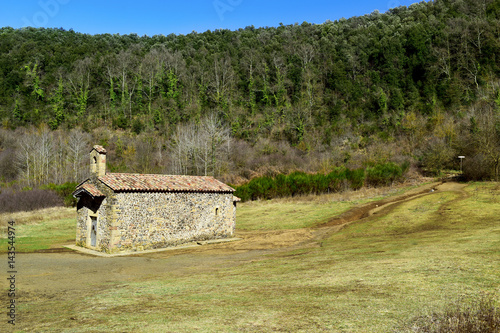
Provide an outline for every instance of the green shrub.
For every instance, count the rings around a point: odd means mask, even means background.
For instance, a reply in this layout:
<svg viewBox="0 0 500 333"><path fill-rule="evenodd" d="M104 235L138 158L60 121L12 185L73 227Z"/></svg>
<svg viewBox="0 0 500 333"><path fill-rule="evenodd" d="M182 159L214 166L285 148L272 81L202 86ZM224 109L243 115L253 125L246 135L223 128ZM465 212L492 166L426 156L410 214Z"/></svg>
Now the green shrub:
<svg viewBox="0 0 500 333"><path fill-rule="evenodd" d="M357 169L353 170L343 167L336 168L326 175L321 173L315 174L309 174L297 171L287 175L279 174L273 178L266 176L254 178L248 183L236 188L235 195L244 201L262 199L266 200L278 197L286 197L299 195L316 194L320 194L332 192L338 192L348 188L358 190L366 184L377 186L384 185L388 185L397 180L401 179L404 173L408 169L409 165L404 163L402 167L392 163L386 163L373 166L366 169Z"/></svg>
<svg viewBox="0 0 500 333"><path fill-rule="evenodd" d="M314 175L310 175L312 190L315 194L327 193L329 189L329 185L330 181L329 180L328 175L326 175L318 173Z"/></svg>
<svg viewBox="0 0 500 333"><path fill-rule="evenodd" d="M401 179L403 172L401 167L394 163L391 162L383 164L378 164L373 167L366 168L366 183L373 186L386 186L391 184L395 181Z"/></svg>
<svg viewBox="0 0 500 333"><path fill-rule="evenodd" d="M72 196L72 194L78 184L76 183L71 182L67 182L59 185L53 184L44 185L40 187L40 189L45 190L50 190L55 192L63 199L64 203L65 206L70 207L76 207L77 199Z"/></svg>
<svg viewBox="0 0 500 333"><path fill-rule="evenodd" d="M111 121L113 122L112 123L115 128L123 129L127 129L129 125L129 121L127 117L123 115L121 115Z"/></svg>
<svg viewBox="0 0 500 333"><path fill-rule="evenodd" d="M349 182L350 188L354 190L358 190L362 188L364 186L365 180L365 170L360 168L360 169L351 170L347 170L347 178Z"/></svg>
<svg viewBox="0 0 500 333"><path fill-rule="evenodd" d="M270 199L276 196L275 184L273 179L267 176L262 177L258 177L251 180L248 185L249 190L252 200L261 199Z"/></svg>
<svg viewBox="0 0 500 333"><path fill-rule="evenodd" d="M251 195L250 193L248 184L246 184L236 187L236 189L234 193L235 196L239 197L242 201L246 201L251 200Z"/></svg>
<svg viewBox="0 0 500 333"><path fill-rule="evenodd" d="M288 177L283 174L279 174L274 178L276 190L279 197L287 197L291 196L291 190L288 181Z"/></svg>
<svg viewBox="0 0 500 333"><path fill-rule="evenodd" d="M288 176L288 182L287 182L290 186L292 190L291 189L292 196L311 193L311 189L312 187L310 183L310 180L307 174L303 172L294 172L289 175Z"/></svg>
<svg viewBox="0 0 500 333"><path fill-rule="evenodd" d="M344 167L340 167L333 170L333 171L328 174L329 184L329 190L332 192L338 192L345 188L345 183L347 179L347 171L348 169Z"/></svg>
<svg viewBox="0 0 500 333"><path fill-rule="evenodd" d="M144 129L144 125L140 119L134 119L133 123L132 124L132 131L137 134L140 134Z"/></svg>

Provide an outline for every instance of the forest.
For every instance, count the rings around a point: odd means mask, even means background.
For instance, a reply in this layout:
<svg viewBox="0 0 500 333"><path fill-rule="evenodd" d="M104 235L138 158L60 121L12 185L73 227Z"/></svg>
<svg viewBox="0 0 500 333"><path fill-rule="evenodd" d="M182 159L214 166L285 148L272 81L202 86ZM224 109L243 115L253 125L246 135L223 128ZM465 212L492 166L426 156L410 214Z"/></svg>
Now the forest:
<svg viewBox="0 0 500 333"><path fill-rule="evenodd" d="M88 174L88 152L95 143L108 148L108 169L113 172L161 173L214 176L237 186L258 176L273 177L297 172L329 174L338 167L353 170L391 164L414 172L438 175L444 170L460 168L459 155L464 155L463 172L470 179L498 179L500 168L500 0L433 0L362 16L315 24L306 23L268 27L249 26L235 31L225 30L149 36L108 34L90 35L63 29L28 28L16 29L5 27L0 30L0 177L3 187L34 187L83 181Z"/></svg>

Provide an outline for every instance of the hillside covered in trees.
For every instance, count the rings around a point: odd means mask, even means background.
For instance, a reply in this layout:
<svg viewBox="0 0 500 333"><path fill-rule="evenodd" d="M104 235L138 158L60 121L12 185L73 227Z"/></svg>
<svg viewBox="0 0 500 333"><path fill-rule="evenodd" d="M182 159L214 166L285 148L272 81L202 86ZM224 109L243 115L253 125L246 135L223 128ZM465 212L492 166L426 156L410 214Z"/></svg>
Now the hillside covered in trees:
<svg viewBox="0 0 500 333"><path fill-rule="evenodd" d="M260 175L274 175L298 170L329 173L334 167L345 166L352 169L388 162L405 163L432 172L459 167L457 155L465 155L464 169L470 178L498 177L500 165L500 0L435 0L352 18L316 25L307 23L258 28L251 26L234 31L220 30L184 35L153 36L121 35L88 35L62 29L1 28L0 36L0 178L32 186L81 180L87 172L87 153L93 143L104 144L110 152L110 171L214 175L234 183Z"/></svg>

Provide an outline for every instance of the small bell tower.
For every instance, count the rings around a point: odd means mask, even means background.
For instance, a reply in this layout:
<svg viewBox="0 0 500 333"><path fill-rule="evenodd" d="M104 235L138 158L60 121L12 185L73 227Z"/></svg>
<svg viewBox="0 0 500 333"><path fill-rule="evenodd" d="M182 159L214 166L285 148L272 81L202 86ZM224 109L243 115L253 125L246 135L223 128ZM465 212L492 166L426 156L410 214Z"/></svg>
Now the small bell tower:
<svg viewBox="0 0 500 333"><path fill-rule="evenodd" d="M91 151L90 154L90 168L91 176L98 177L103 177L106 173L106 149L99 145L95 145Z"/></svg>

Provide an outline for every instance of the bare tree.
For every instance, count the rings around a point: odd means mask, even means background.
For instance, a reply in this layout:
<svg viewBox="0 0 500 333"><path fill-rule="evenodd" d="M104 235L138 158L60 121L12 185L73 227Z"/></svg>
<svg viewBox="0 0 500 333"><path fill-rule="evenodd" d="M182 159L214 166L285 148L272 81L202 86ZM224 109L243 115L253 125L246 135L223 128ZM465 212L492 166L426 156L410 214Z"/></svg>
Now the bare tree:
<svg viewBox="0 0 500 333"><path fill-rule="evenodd" d="M52 164L54 157L54 146L52 134L46 125L36 129L33 128L25 133L19 143L20 150L18 154L18 162L24 182L29 186L38 186L47 183L53 179L52 170Z"/></svg>
<svg viewBox="0 0 500 333"><path fill-rule="evenodd" d="M231 65L230 58L226 56L222 57L214 57L214 68L213 66L214 73L213 80L213 84L215 88L215 94L214 98L217 103L220 103L223 98L229 96L232 86L234 76L234 72Z"/></svg>
<svg viewBox="0 0 500 333"><path fill-rule="evenodd" d="M32 176L34 172L33 168L34 160L33 152L35 151L36 144L37 138L27 133L24 133L18 143L19 149L17 152L17 163L22 180L29 186L33 185Z"/></svg>
<svg viewBox="0 0 500 333"><path fill-rule="evenodd" d="M88 175L89 171L87 166L86 159L88 155L88 151L90 139L90 135L87 133L85 133L79 129L73 129L69 132L69 136L67 142L67 160L68 166L71 166L70 170L72 170L70 179L75 182L79 182Z"/></svg>
<svg viewBox="0 0 500 333"><path fill-rule="evenodd" d="M444 74L448 80L451 79L451 58L452 58L450 50L450 45L448 35L440 48L437 46L433 49L433 53L437 60L436 62L435 69L439 75Z"/></svg>
<svg viewBox="0 0 500 333"><path fill-rule="evenodd" d="M115 54L110 54L102 58L101 66L103 67L106 74L106 79L108 82L108 91L109 107L109 111L107 111L105 106L105 119L109 115L114 116L115 111L116 107L116 94L115 89L117 60Z"/></svg>
<svg viewBox="0 0 500 333"><path fill-rule="evenodd" d="M187 175L192 174L191 167L193 165L195 144L195 138L196 130L193 122L189 124L179 124L171 138L170 151L171 149L171 172L175 174L185 174Z"/></svg>
<svg viewBox="0 0 500 333"><path fill-rule="evenodd" d="M171 140L171 148L170 146L172 160L171 171L178 174L203 175L209 175L216 176L220 175L227 169L231 147L230 129L222 123L215 115L209 115L201 120L198 124L193 122L186 124L179 124Z"/></svg>
<svg viewBox="0 0 500 333"><path fill-rule="evenodd" d="M297 53L300 58L302 62L303 71L304 70L305 70L311 62L312 62L316 55L316 51L313 45L309 44L301 44L298 49Z"/></svg>
<svg viewBox="0 0 500 333"><path fill-rule="evenodd" d="M273 92L276 106L280 107L281 106L285 106L287 103L287 92L285 82L287 75L286 67L285 62L281 57L275 54L272 59L276 75L276 82L274 86Z"/></svg>
<svg viewBox="0 0 500 333"><path fill-rule="evenodd" d="M152 49L145 57L142 63L142 68L141 72L142 78L146 83L147 88L145 93L148 99L148 112L150 116L151 114L152 102L154 99L155 94L157 90L157 86L162 72L162 65L164 61L163 57L164 53L157 49Z"/></svg>
<svg viewBox="0 0 500 333"><path fill-rule="evenodd" d="M59 130L52 133L52 139L53 143L52 148L52 160L49 167L50 171L50 182L54 183L59 184L66 182L72 172L71 169L67 168L66 157L67 153L66 146L66 141L65 134Z"/></svg>
<svg viewBox="0 0 500 333"><path fill-rule="evenodd" d="M121 106L125 117L126 115L127 108L129 113L128 115L131 119L132 115L132 100L137 87L138 82L140 77L137 73L139 68L139 61L137 57L132 50L128 49L128 50L120 52L117 57L118 62L117 73L117 78L120 82L121 86Z"/></svg>
<svg viewBox="0 0 500 333"><path fill-rule="evenodd" d="M223 125L220 119L213 114L205 117L199 126L198 134L199 136L200 158L204 166L204 175L220 175L224 169L224 167L228 160L231 146L230 129Z"/></svg>

